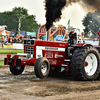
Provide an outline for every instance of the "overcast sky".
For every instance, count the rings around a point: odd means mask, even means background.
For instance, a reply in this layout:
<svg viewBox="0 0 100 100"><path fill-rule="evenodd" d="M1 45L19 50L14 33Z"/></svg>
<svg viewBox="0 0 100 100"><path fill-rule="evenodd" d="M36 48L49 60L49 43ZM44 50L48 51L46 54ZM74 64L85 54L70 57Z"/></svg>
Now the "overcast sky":
<svg viewBox="0 0 100 100"><path fill-rule="evenodd" d="M0 0L0 12L8 11L12 11L12 8L16 7L14 6L19 7L23 7L27 9L28 10L28 14L36 15L36 21L40 24L45 24L45 12L44 5L43 1L45 0ZM56 25L61 24L67 27L68 20L70 19L70 22L71 26L75 27L76 28L80 28L82 30L83 28L81 20L83 19L86 13L85 12L78 4L74 4L71 6L67 7L63 10L63 14L61 20L58 22L54 24Z"/></svg>

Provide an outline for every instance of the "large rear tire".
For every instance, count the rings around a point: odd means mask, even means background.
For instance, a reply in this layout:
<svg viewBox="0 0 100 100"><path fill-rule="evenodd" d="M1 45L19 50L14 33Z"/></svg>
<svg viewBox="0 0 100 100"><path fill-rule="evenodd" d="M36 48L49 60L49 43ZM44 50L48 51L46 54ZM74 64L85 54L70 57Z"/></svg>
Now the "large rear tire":
<svg viewBox="0 0 100 100"><path fill-rule="evenodd" d="M23 73L22 72L24 71L25 66L24 65L22 66L15 66L11 65L9 66L10 68L11 73L15 75L19 75Z"/></svg>
<svg viewBox="0 0 100 100"><path fill-rule="evenodd" d="M71 61L70 67L72 76L77 80L93 80L97 79L98 75L99 77L100 69L100 57L98 52L96 48L92 47L83 47L85 48L80 48L75 50L73 55Z"/></svg>
<svg viewBox="0 0 100 100"><path fill-rule="evenodd" d="M50 65L48 59L44 58L46 57L40 57L42 58L38 58L35 63L34 70L37 77L42 79L47 77L50 71Z"/></svg>

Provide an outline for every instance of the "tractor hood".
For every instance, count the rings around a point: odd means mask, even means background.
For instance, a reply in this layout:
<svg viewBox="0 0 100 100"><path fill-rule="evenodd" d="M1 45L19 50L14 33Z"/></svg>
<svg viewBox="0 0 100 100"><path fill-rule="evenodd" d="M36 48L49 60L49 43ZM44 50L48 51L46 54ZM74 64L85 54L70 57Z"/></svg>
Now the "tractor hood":
<svg viewBox="0 0 100 100"><path fill-rule="evenodd" d="M24 45L30 45L39 46L43 46L56 47L66 48L68 44L68 42L54 41L49 41L37 40L33 40L29 39L31 40L24 40Z"/></svg>

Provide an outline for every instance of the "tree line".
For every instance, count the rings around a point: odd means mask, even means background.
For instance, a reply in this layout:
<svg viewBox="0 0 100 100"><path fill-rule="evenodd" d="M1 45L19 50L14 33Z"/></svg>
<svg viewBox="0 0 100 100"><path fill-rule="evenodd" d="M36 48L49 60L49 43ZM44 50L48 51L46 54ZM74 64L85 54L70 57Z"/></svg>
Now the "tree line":
<svg viewBox="0 0 100 100"><path fill-rule="evenodd" d="M98 33L99 32L100 34L100 9L98 9L98 10L92 13L92 12L87 13L83 20L82 21L83 26L85 27L84 30L85 36L88 36L90 32L90 28L89 30L90 27L94 32Z"/></svg>
<svg viewBox="0 0 100 100"><path fill-rule="evenodd" d="M34 15L30 15L28 14L28 10L22 7L16 7L11 10L13 11L9 11L1 12L0 15L0 25L5 25L7 26L7 30L16 30L14 31L18 30L19 21L19 17L21 20L21 30L24 31L31 31L36 32L37 30L41 25L42 24L38 24L36 20L36 16ZM82 23L85 28L84 27L84 32L86 36L89 35L90 30L89 30L88 26L89 27L94 31L96 32L100 31L100 9L98 9L98 10L92 13L88 12L90 13L86 14L86 16L84 16L84 20L83 18Z"/></svg>
<svg viewBox="0 0 100 100"><path fill-rule="evenodd" d="M0 13L0 25L6 25L7 26L7 30L16 30L14 31L18 30L19 21L19 17L21 20L21 30L26 31L30 31L35 32L41 25L37 23L36 18L36 16L34 15L30 15L28 14L28 10L22 7L16 7L11 10L13 11L7 11Z"/></svg>

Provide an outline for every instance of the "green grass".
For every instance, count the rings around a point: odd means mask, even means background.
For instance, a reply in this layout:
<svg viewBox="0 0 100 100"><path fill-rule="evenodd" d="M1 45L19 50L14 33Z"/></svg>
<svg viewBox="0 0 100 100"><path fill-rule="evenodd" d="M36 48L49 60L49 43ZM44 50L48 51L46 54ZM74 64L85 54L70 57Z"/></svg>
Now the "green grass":
<svg viewBox="0 0 100 100"><path fill-rule="evenodd" d="M2 49L1 47L0 52L1 53L24 53L24 50L22 49ZM0 66L7 66L9 65L4 65L4 62L0 62Z"/></svg>
<svg viewBox="0 0 100 100"><path fill-rule="evenodd" d="M24 50L22 49L0 49L0 53L24 53Z"/></svg>
<svg viewBox="0 0 100 100"><path fill-rule="evenodd" d="M0 61L0 66L7 66L9 65L4 65L4 64L3 60L1 63Z"/></svg>
<svg viewBox="0 0 100 100"><path fill-rule="evenodd" d="M0 65L4 65L4 62L0 62Z"/></svg>

